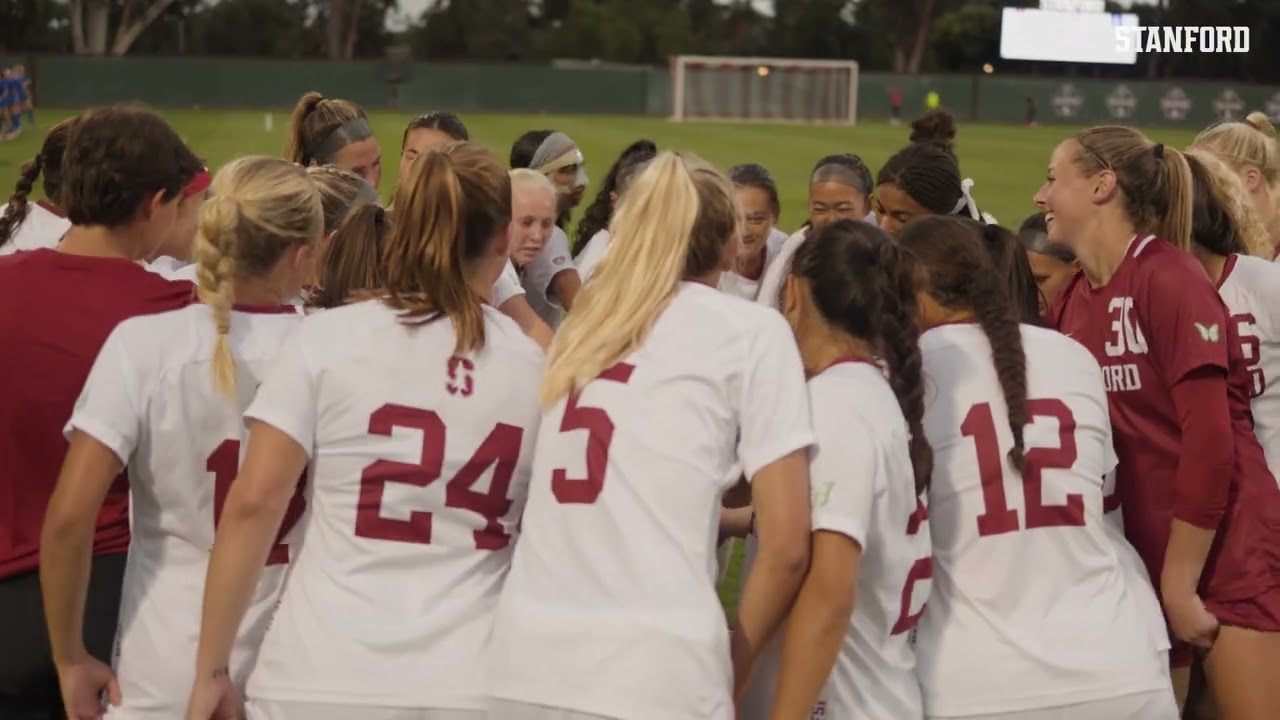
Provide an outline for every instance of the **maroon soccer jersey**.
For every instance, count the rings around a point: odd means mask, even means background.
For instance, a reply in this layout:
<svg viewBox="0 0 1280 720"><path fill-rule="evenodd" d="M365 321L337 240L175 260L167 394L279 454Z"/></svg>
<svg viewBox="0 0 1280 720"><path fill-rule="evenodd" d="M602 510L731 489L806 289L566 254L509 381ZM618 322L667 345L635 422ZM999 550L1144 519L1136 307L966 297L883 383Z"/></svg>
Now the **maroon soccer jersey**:
<svg viewBox="0 0 1280 720"><path fill-rule="evenodd" d="M1170 388L1181 379L1200 367L1229 369L1229 401L1234 441L1234 470L1226 496L1226 508L1201 585L1202 597L1211 604L1254 597L1277 585L1273 554L1266 550L1276 542L1277 488L1253 431L1247 392L1249 379L1241 348L1222 302L1202 267L1188 254L1153 236L1135 238L1108 284L1096 289L1079 273L1059 296L1050 312L1049 323L1090 350L1103 368L1118 459L1116 491L1122 508L1126 535L1144 560L1157 591L1174 513L1175 481L1181 452L1181 432Z"/></svg>
<svg viewBox="0 0 1280 720"><path fill-rule="evenodd" d="M0 580L36 569L43 518L68 446L62 433L98 352L110 332L123 318L181 307L192 300L192 284L169 281L128 260L70 255L40 248L0 258L0 386ZM127 484L122 474L108 493L98 520L94 546L95 555L124 551L128 544Z"/></svg>

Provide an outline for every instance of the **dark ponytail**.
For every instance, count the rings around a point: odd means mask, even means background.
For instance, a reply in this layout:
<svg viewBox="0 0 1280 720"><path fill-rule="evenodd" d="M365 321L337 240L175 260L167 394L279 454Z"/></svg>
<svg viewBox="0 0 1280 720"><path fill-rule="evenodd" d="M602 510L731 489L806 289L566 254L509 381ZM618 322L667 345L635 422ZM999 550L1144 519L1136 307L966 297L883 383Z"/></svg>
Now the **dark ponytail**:
<svg viewBox="0 0 1280 720"><path fill-rule="evenodd" d="M3 214L0 218L0 248L10 242L18 229L28 215L28 199L42 170L43 164L43 159L41 155L37 155L34 159L23 165L18 181Z"/></svg>
<svg viewBox="0 0 1280 720"><path fill-rule="evenodd" d="M1025 468L1024 428L1028 421L1026 362L1018 316L1010 300L1006 279L996 268L985 248L982 226L971 219L952 216L926 216L907 223L897 237L898 243L915 254L925 271L924 289L932 299L945 309L970 311L991 345L992 360L1006 404L1014 446L1008 453L1009 463L1021 473Z"/></svg>
<svg viewBox="0 0 1280 720"><path fill-rule="evenodd" d="M597 195L587 208L578 224L572 246L572 254L576 257L597 232L606 228L612 216L613 206L612 193L620 193L620 177L628 174L631 169L657 157L657 146L650 140L642 139L634 142L625 148L610 168Z"/></svg>
<svg viewBox="0 0 1280 720"><path fill-rule="evenodd" d="M1040 292L1028 259L1017 236L1011 231L999 225L980 225L984 247L1000 275L1005 278L1010 300L1022 323L1043 325L1039 312Z"/></svg>
<svg viewBox="0 0 1280 720"><path fill-rule="evenodd" d="M828 323L876 348L888 371L888 381L898 401L910 433L910 450L917 494L927 489L933 466L933 453L923 431L924 389L916 303L918 272L912 253L898 247L884 232L867 223L845 219L829 224L816 232L797 249L790 272L807 281L814 303Z"/></svg>
<svg viewBox="0 0 1280 720"><path fill-rule="evenodd" d="M385 287L386 279L383 270L382 254L389 228L386 211L375 203L368 203L351 210L339 224L319 262L318 286L307 303L308 307L333 308L345 304L361 293Z"/></svg>

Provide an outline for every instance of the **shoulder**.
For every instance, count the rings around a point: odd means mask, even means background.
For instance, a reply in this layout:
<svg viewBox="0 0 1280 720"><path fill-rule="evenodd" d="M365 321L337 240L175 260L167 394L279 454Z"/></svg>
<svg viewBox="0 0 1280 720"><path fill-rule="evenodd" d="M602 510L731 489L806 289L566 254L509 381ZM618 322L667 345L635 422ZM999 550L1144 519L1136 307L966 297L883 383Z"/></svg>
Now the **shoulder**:
<svg viewBox="0 0 1280 720"><path fill-rule="evenodd" d="M1208 277L1200 263L1190 254L1179 249L1164 239L1152 236L1134 240L1135 246L1131 253L1132 258L1139 275L1144 280L1161 282L1168 281L1176 281L1191 276L1204 283L1208 283Z"/></svg>
<svg viewBox="0 0 1280 720"><path fill-rule="evenodd" d="M1085 346L1073 339L1054 330L1023 324L1020 328L1029 371L1042 365L1056 368L1055 372L1068 369L1093 375L1102 373L1096 358Z"/></svg>
<svg viewBox="0 0 1280 720"><path fill-rule="evenodd" d="M211 327L208 307L196 302L181 308L147 315L138 315L124 319L117 325L109 336L108 343L127 357L159 366L164 366L186 353L190 343L185 340L204 327Z"/></svg>
<svg viewBox="0 0 1280 720"><path fill-rule="evenodd" d="M540 346L526 335L515 321L496 309L486 305L483 309L485 319L486 347L498 352L503 360L520 364L536 372L540 372L544 364L545 356Z"/></svg>
<svg viewBox="0 0 1280 720"><path fill-rule="evenodd" d="M675 304L683 307L678 311L682 316L687 312L697 312L710 316L734 334L775 333L783 330L790 338L790 329L782 315L772 308L708 286L690 282L678 293Z"/></svg>

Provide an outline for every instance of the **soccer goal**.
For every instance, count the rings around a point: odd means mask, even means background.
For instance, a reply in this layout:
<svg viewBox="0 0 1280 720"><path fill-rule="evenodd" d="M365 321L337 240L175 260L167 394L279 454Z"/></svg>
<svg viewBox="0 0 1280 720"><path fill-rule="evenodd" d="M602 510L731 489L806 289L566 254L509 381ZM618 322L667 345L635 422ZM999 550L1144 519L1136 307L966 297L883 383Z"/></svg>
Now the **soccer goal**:
<svg viewBox="0 0 1280 720"><path fill-rule="evenodd" d="M859 65L852 61L741 57L677 56L671 59L673 121L704 120L780 122L852 125L856 123Z"/></svg>

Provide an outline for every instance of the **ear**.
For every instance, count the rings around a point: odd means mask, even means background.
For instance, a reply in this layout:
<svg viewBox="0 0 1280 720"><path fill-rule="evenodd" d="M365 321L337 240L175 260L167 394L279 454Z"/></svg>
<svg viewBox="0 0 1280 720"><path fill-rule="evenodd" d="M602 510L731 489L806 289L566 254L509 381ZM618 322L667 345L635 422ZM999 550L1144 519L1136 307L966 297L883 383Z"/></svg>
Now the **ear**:
<svg viewBox="0 0 1280 720"><path fill-rule="evenodd" d="M1092 188L1091 198L1094 204L1099 205L1110 201L1115 195L1119 189L1118 180L1113 170L1108 169L1104 169L1091 178Z"/></svg>
<svg viewBox="0 0 1280 720"><path fill-rule="evenodd" d="M1257 192L1263 186L1264 178L1260 170L1255 167L1249 166L1244 168L1241 174L1246 186L1251 194Z"/></svg>
<svg viewBox="0 0 1280 720"><path fill-rule="evenodd" d="M794 321L798 313L800 302L800 296L801 288L798 280L795 275L788 273L785 278L780 296L780 308L784 316L790 321Z"/></svg>
<svg viewBox="0 0 1280 720"><path fill-rule="evenodd" d="M289 260L289 268L293 273L306 276L309 283L311 276L319 270L314 266L318 256L316 252L316 244L309 244L305 245L301 245L295 248Z"/></svg>
<svg viewBox="0 0 1280 720"><path fill-rule="evenodd" d="M159 190L141 203L138 212L138 219L142 221L148 221L152 219L160 209L174 200L180 200L180 196L168 201L164 200L164 190Z"/></svg>

